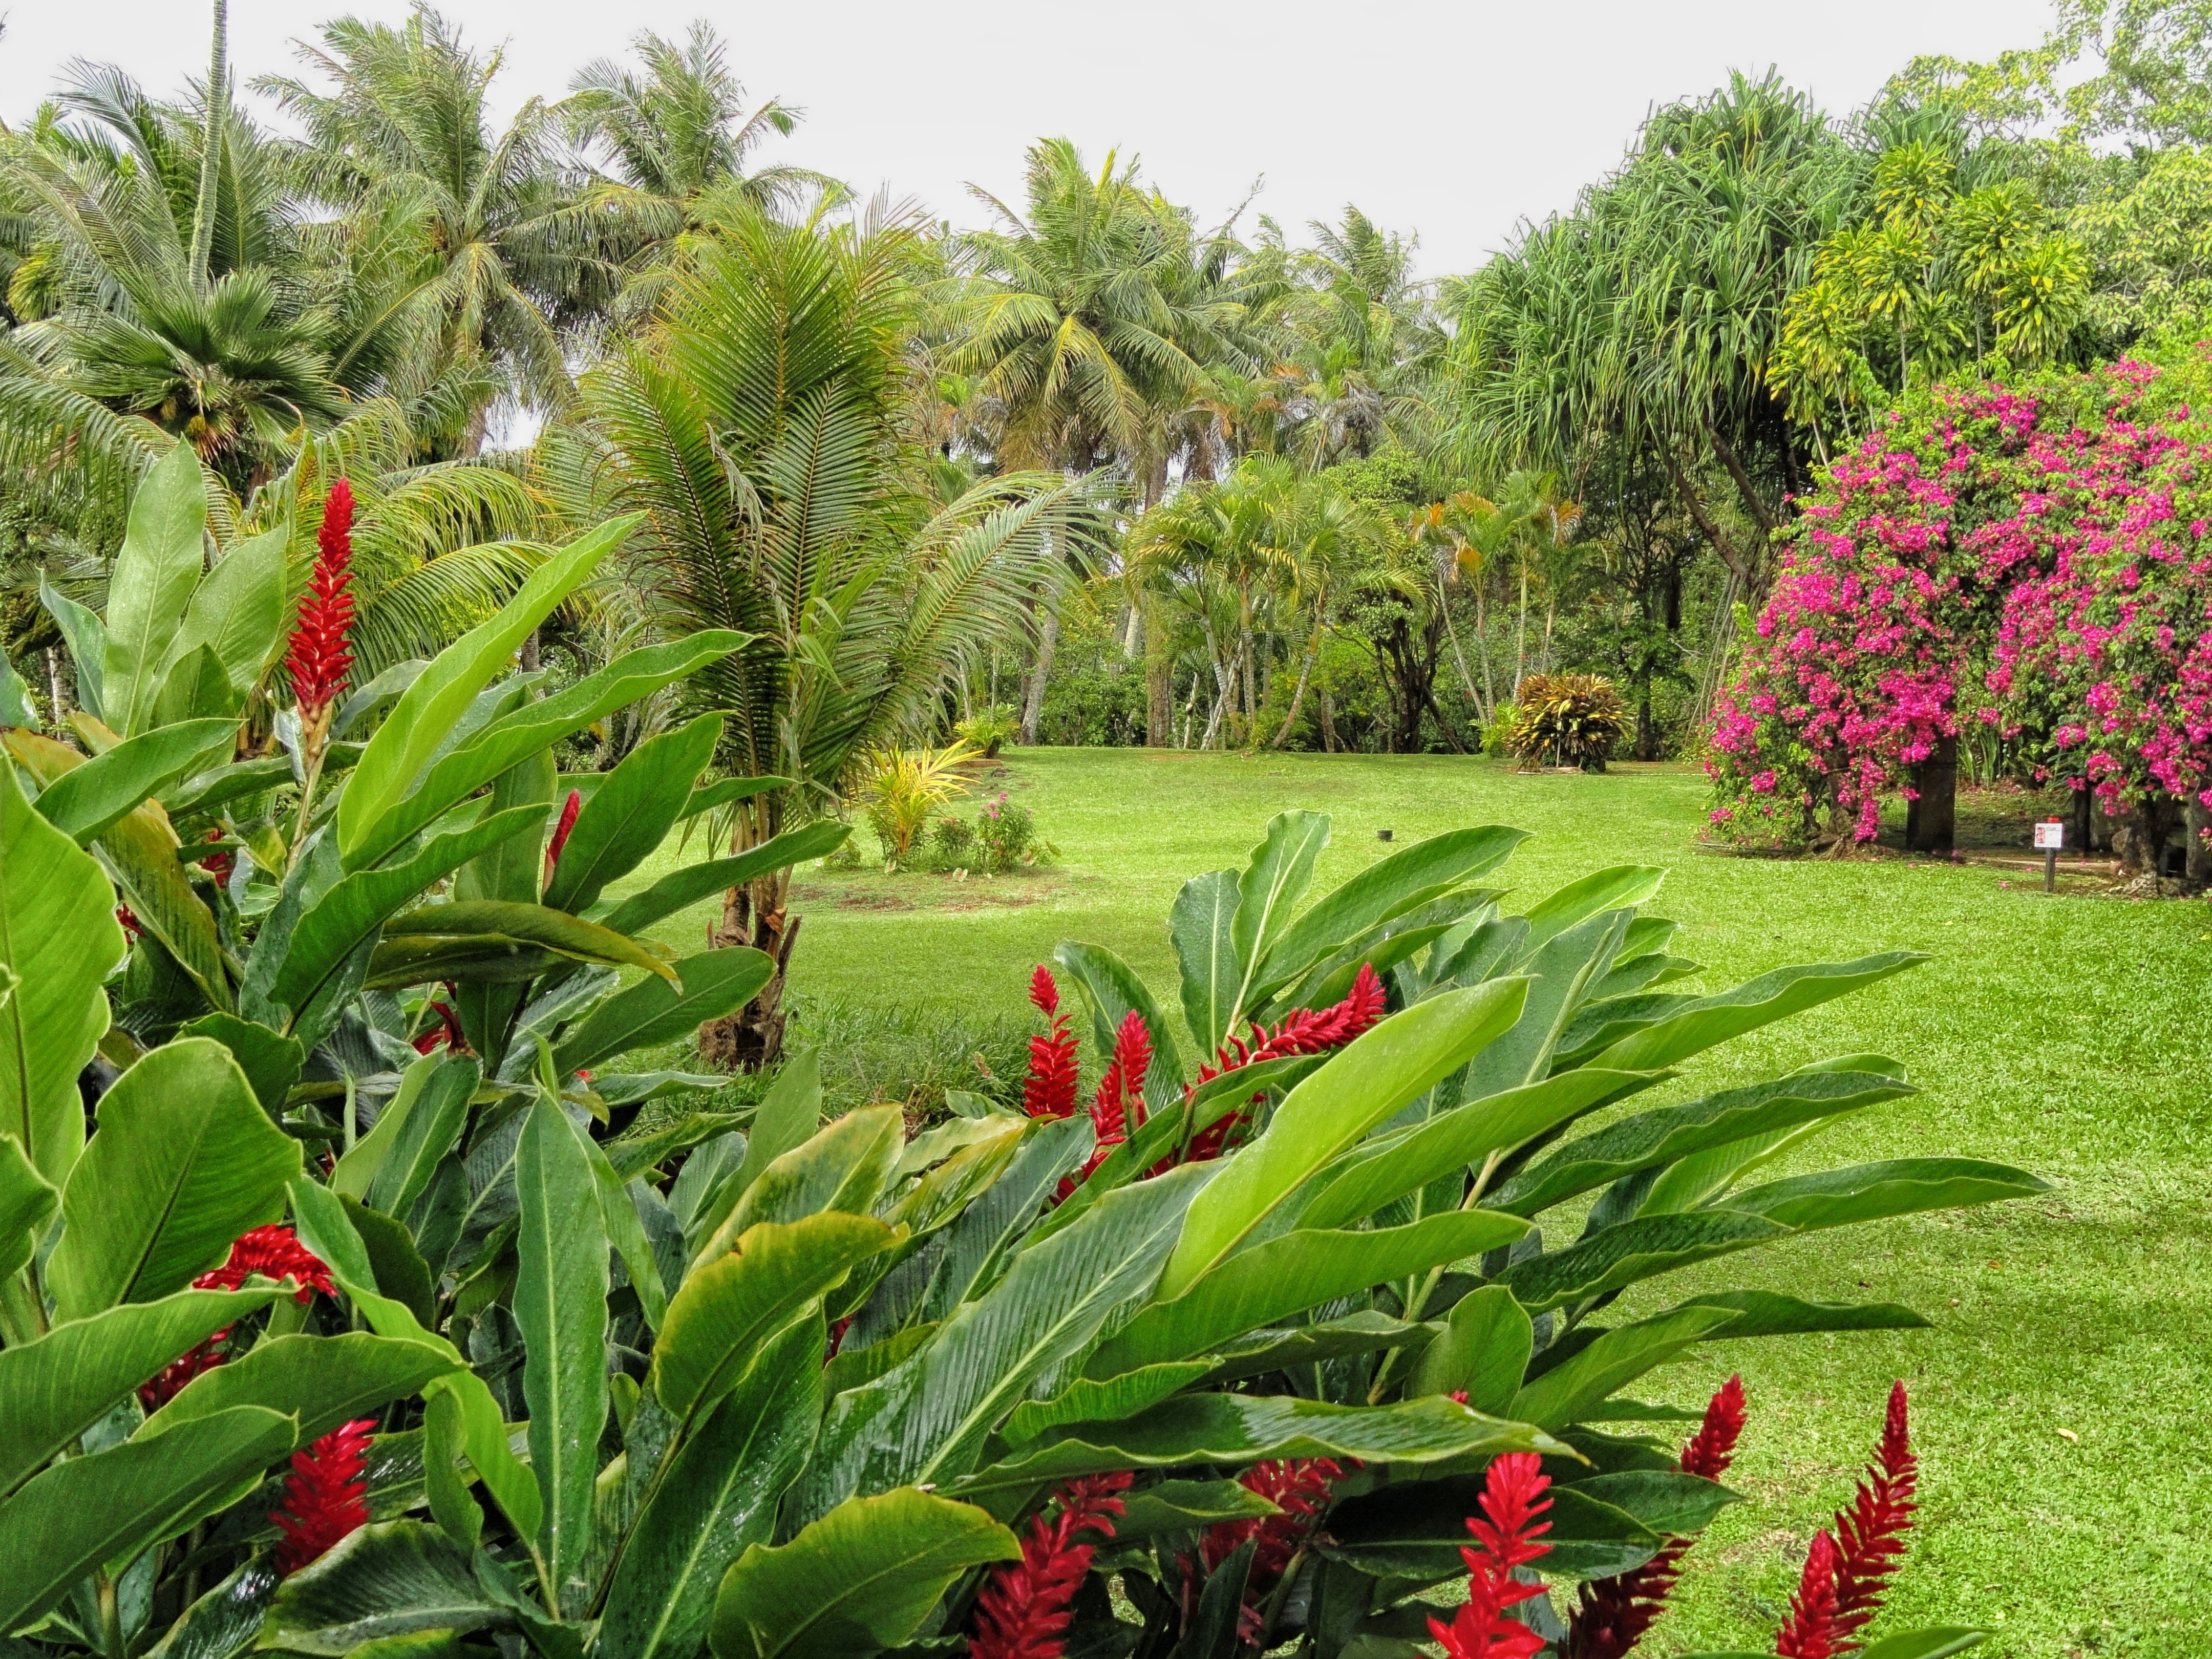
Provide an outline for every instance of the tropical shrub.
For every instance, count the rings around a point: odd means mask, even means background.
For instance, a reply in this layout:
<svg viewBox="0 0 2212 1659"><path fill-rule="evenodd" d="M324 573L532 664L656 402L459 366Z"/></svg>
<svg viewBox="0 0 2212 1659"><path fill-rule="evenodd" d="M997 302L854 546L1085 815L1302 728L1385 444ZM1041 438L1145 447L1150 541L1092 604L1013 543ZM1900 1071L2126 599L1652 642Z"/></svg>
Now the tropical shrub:
<svg viewBox="0 0 2212 1659"><path fill-rule="evenodd" d="M853 792L878 839L886 870L896 870L908 865L915 842L935 810L969 790L960 768L975 752L963 740L938 750L896 748L872 751L861 758Z"/></svg>
<svg viewBox="0 0 2212 1659"><path fill-rule="evenodd" d="M1052 846L1038 836L1033 814L1028 807L1010 799L1008 793L1003 790L980 807L975 826L975 842L981 848L985 869L1000 873L1035 864L1054 855Z"/></svg>
<svg viewBox="0 0 2212 1659"><path fill-rule="evenodd" d="M1631 717L1612 682L1601 676L1579 673L1529 674L1521 681L1505 741L1510 753L1524 765L1549 765L1603 772L1608 756L1630 729Z"/></svg>
<svg viewBox="0 0 2212 1659"><path fill-rule="evenodd" d="M2202 472L2212 444L2202 416L2201 359L2175 369L2124 362L2087 375L2052 377L2016 388L1942 389L1911 401L1831 468L1804 514L1738 674L1717 702L1712 737L1713 820L1735 838L1793 846L1873 839L1885 793L1912 788L1912 767L1975 721L1996 735L2014 775L2094 792L2106 813L2136 819L2152 853L2187 803L2212 810L2212 562Z"/></svg>
<svg viewBox="0 0 2212 1659"><path fill-rule="evenodd" d="M1511 734L1519 714L1518 705L1509 702L1500 705L1492 719L1483 726L1481 733L1481 746L1483 753L1494 758L1505 758L1512 756Z"/></svg>
<svg viewBox="0 0 2212 1659"><path fill-rule="evenodd" d="M1003 744L1018 739L1021 727L1018 712L1012 705L994 704L981 708L955 724L956 737L988 759L996 759Z"/></svg>
<svg viewBox="0 0 2212 1659"><path fill-rule="evenodd" d="M975 846L975 827L956 815L947 815L933 823L929 831L929 848L931 857L938 868L950 870L967 867Z"/></svg>

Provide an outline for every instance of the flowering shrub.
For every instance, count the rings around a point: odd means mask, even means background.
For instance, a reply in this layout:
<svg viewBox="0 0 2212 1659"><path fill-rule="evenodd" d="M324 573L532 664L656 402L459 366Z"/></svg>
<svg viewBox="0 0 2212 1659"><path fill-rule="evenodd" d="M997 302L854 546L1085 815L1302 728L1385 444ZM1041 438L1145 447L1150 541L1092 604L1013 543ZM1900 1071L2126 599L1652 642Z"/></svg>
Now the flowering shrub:
<svg viewBox="0 0 2212 1659"><path fill-rule="evenodd" d="M986 801L979 811L975 832L983 852L985 868L1000 873L1020 866L1032 866L1053 855L1053 848L1037 836L1033 813L1025 806L1011 800L1003 789L996 796Z"/></svg>
<svg viewBox="0 0 2212 1659"><path fill-rule="evenodd" d="M2179 804L2190 796L2212 806L2212 553L2204 471L2212 436L2201 414L2208 363L2202 357L2166 369L2136 362L2005 387L1938 388L1890 416L1855 452L1838 459L1803 514L1739 674L1718 700L1711 733L1714 822L1737 840L1794 846L1874 837L1884 794L1911 787L1911 769L1969 720L1990 726L2018 775L2094 791L2107 815L2136 814L2154 852Z"/></svg>

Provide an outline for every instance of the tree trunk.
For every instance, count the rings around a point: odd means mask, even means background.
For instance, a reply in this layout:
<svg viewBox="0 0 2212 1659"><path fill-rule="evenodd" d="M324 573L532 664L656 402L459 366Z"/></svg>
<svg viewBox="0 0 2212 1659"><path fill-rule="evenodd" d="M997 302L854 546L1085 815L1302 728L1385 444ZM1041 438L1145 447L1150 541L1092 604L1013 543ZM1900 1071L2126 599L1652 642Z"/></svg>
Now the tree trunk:
<svg viewBox="0 0 2212 1659"><path fill-rule="evenodd" d="M1516 673L1514 684L1514 698L1518 702L1522 683L1525 677L1525 647L1528 613L1528 587L1525 556L1520 562L1519 580L1519 605L1516 625Z"/></svg>
<svg viewBox="0 0 2212 1659"><path fill-rule="evenodd" d="M540 629L533 629L525 640L519 652L519 666L521 672L536 672L541 665L541 654Z"/></svg>
<svg viewBox="0 0 2212 1659"><path fill-rule="evenodd" d="M1159 616L1158 598L1146 593L1140 597L1145 640L1147 714L1146 739L1149 747L1170 747L1174 745L1173 667L1167 630Z"/></svg>
<svg viewBox="0 0 2212 1659"><path fill-rule="evenodd" d="M1275 737L1272 746L1279 750L1284 746L1295 727L1321 642L1323 625L1317 617L1304 657L1290 707L1284 723Z"/></svg>
<svg viewBox="0 0 2212 1659"><path fill-rule="evenodd" d="M2212 884L2212 841L2208 841L2208 833L2212 833L2212 809L2208 809L2199 799L2197 792L2192 790L2185 798L2185 832L2186 838L2185 878L2192 887L2201 888Z"/></svg>
<svg viewBox="0 0 2212 1659"><path fill-rule="evenodd" d="M1334 723L1332 700L1327 686L1318 688L1318 699L1326 752L1333 754L1340 751L1340 745Z"/></svg>
<svg viewBox="0 0 2212 1659"><path fill-rule="evenodd" d="M709 1065L730 1072L755 1072L775 1064L781 1059L787 1016L782 1000L788 965L802 919L788 912L789 868L727 890L722 916L708 931L709 949L743 945L763 951L774 964L771 975L758 994L736 1013L702 1025L697 1035L702 1058ZM732 854L745 852L768 840L776 829L771 814L743 812L732 838Z"/></svg>
<svg viewBox="0 0 2212 1659"><path fill-rule="evenodd" d="M1906 836L1908 851L1950 853L1955 844L1955 819L1957 740L1954 736L1940 738L1930 755L1913 769L1917 794L1909 805Z"/></svg>
<svg viewBox="0 0 2212 1659"><path fill-rule="evenodd" d="M1022 740L1024 745L1035 745L1038 740L1038 733L1048 679L1054 656L1060 623L1056 599L1048 593L1041 598L1046 610L1040 627L1036 660L1025 697L1022 720Z"/></svg>

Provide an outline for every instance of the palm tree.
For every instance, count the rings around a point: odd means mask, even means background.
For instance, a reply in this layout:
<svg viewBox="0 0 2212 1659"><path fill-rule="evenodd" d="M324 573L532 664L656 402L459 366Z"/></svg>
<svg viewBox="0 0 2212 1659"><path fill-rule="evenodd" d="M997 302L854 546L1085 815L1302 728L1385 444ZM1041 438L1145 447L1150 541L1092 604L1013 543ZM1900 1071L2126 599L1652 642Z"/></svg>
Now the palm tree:
<svg viewBox="0 0 2212 1659"><path fill-rule="evenodd" d="M789 780L736 808L732 848L740 850L837 805L858 755L916 732L965 665L991 641L1027 629L1030 598L1051 564L1096 544L1102 532L1082 481L1029 472L993 477L939 507L929 495L928 452L910 441L911 352L919 297L907 276L918 227L877 208L855 222L834 222L823 209L794 225L759 212L732 222L674 276L655 324L584 377L579 420L540 449L559 463L542 480L578 518L636 509L647 516L631 555L631 577L654 623L665 633L734 627L755 635L754 644L695 679L697 703L728 713L720 762L732 772ZM781 971L796 935L786 872L731 891L716 938L768 951L780 971L754 1005L708 1035L708 1051L726 1064L762 1065L780 1051Z"/></svg>
<svg viewBox="0 0 2212 1659"><path fill-rule="evenodd" d="M502 58L468 49L454 26L425 5L397 28L348 16L323 26L320 48L301 45L298 54L331 83L326 93L291 77L267 77L257 83L303 125L307 139L291 151L297 182L325 203L393 205L421 223L434 262L407 308L429 318L438 357L489 373L506 398L538 409L562 409L573 397L560 325L589 319L607 304L618 279L591 213L579 205L558 173L556 115L539 99L530 99L502 132L491 127L487 95ZM457 447L464 456L480 451L488 428L488 405L472 410Z"/></svg>
<svg viewBox="0 0 2212 1659"><path fill-rule="evenodd" d="M1419 362L1435 349L1437 331L1427 313L1425 287L1413 276L1412 262L1419 241L1384 231L1349 204L1341 226L1312 223L1316 246L1293 255L1289 264L1297 281L1282 310L1284 349L1274 368L1286 419L1285 446L1311 470L1371 455L1407 410Z"/></svg>

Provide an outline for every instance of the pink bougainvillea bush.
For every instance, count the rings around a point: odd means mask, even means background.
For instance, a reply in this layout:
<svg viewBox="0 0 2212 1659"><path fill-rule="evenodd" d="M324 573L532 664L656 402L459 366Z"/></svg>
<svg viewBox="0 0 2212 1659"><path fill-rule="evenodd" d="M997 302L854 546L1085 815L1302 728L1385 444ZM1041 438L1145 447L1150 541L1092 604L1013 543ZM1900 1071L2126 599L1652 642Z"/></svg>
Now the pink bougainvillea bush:
<svg viewBox="0 0 2212 1659"><path fill-rule="evenodd" d="M1972 720L1994 730L2007 769L2023 780L2093 790L2107 814L2145 820L2155 843L2190 797L2212 808L2212 362L2200 356L2166 368L2136 362L2015 386L1934 389L1888 416L1856 450L1838 458L1802 514L1738 672L1717 703L1709 764L1720 832L1747 843L1798 847L1874 838L1884 795L1911 790L1912 767Z"/></svg>

